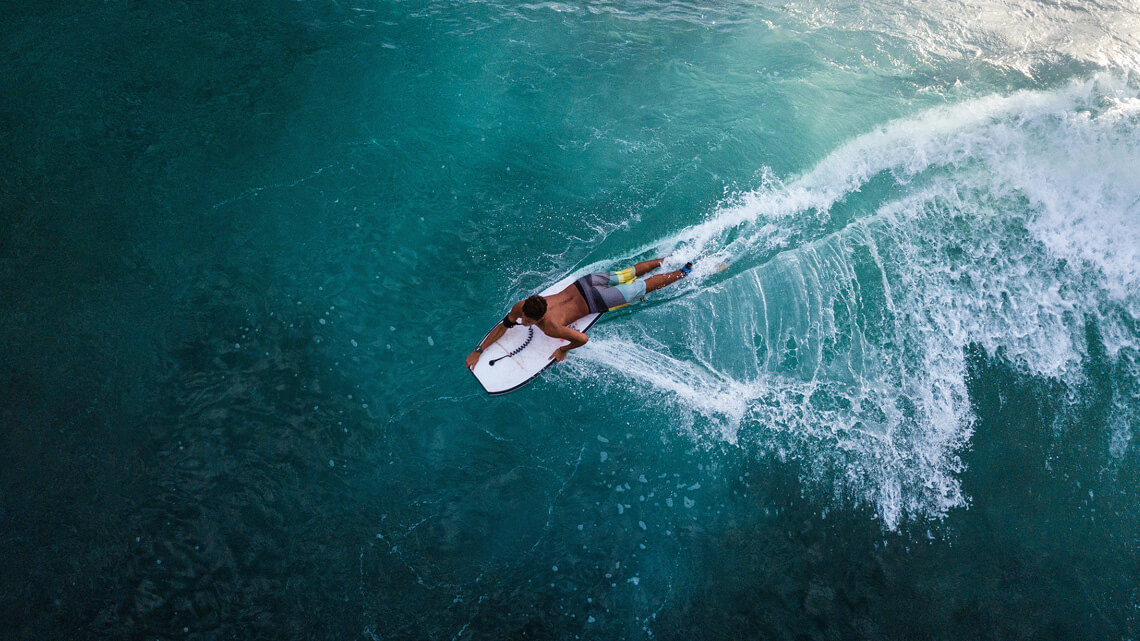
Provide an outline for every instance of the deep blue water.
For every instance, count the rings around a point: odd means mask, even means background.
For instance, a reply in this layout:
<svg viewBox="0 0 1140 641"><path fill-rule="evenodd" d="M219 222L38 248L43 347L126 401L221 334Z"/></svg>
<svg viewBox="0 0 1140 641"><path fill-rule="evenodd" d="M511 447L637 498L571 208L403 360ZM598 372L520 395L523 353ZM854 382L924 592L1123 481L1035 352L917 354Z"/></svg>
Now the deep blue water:
<svg viewBox="0 0 1140 641"><path fill-rule="evenodd" d="M21 639L1138 639L1140 625L1140 287L1140 12L1134 3L673 3L626 0L581 3L261 1L234 4L125 2L15 3L0 18L0 635ZM462 360L509 304L573 272L614 269L660 255L670 268L697 258L694 276L596 324L590 342L522 391L486 397Z"/></svg>

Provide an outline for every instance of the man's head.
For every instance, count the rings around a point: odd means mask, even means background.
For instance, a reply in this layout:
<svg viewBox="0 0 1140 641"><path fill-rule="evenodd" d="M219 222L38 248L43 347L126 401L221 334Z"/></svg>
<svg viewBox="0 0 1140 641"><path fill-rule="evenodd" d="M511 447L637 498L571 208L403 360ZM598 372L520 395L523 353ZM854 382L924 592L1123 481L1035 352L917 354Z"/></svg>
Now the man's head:
<svg viewBox="0 0 1140 641"><path fill-rule="evenodd" d="M528 325L541 321L547 310L547 303L544 297L536 294L529 297L523 302L522 310L524 315L523 322Z"/></svg>

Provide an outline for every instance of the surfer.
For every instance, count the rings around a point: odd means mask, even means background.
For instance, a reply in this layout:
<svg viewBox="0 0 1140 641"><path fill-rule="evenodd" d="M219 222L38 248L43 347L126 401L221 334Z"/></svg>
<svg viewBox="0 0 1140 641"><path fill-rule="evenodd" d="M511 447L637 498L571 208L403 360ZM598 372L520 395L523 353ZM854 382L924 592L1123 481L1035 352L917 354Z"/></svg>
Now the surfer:
<svg viewBox="0 0 1140 641"><path fill-rule="evenodd" d="M582 346L589 340L586 334L566 326L590 313L601 313L644 300L646 294L678 281L688 275L692 267L691 262L676 271L656 275L644 280L638 280L639 277L659 267L664 259L659 258L638 263L631 267L617 271L588 274L556 294L549 296L534 295L516 303L502 320L466 358L466 366L473 370L485 348L496 342L508 328L521 324L525 326L536 325L548 336L568 340L569 344L556 349L550 356L560 362L564 360L569 350Z"/></svg>

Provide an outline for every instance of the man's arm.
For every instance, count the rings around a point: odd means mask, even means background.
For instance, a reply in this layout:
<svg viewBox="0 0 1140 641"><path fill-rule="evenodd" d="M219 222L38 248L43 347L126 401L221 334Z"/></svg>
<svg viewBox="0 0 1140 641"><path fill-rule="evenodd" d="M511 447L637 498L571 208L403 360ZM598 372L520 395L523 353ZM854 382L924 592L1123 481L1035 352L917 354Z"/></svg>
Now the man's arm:
<svg viewBox="0 0 1140 641"><path fill-rule="evenodd" d="M564 345L553 352L551 357L560 362L564 360L569 350L574 349L583 345L589 340L587 335L582 332L564 326L560 326L552 330L549 335L570 341L568 345Z"/></svg>
<svg viewBox="0 0 1140 641"><path fill-rule="evenodd" d="M501 321L474 350L466 357L466 365L468 369L472 369L479 360L482 351L502 337L507 328ZM514 305L508 313L507 318L514 320L520 316L523 302L521 301Z"/></svg>

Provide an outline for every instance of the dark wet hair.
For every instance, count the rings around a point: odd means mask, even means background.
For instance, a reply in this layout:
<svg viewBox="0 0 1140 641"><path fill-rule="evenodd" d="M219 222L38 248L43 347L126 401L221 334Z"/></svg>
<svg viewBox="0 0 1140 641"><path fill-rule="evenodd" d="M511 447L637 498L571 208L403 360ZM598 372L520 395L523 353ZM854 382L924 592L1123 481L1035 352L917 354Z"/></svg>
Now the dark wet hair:
<svg viewBox="0 0 1140 641"><path fill-rule="evenodd" d="M547 309L547 303L545 298L537 294L529 297L524 301L522 311L529 318L535 320L541 320L545 314Z"/></svg>

